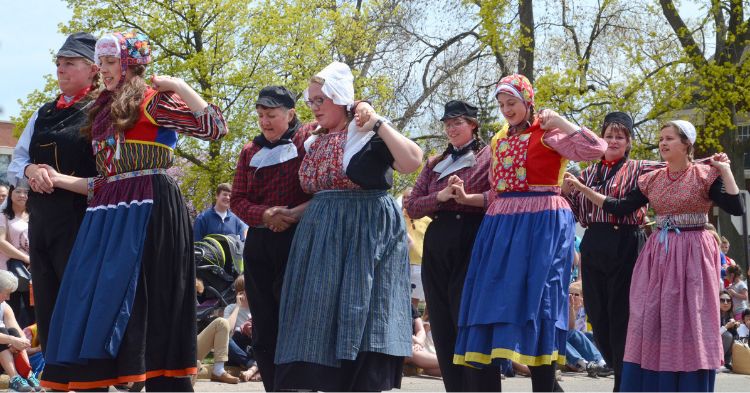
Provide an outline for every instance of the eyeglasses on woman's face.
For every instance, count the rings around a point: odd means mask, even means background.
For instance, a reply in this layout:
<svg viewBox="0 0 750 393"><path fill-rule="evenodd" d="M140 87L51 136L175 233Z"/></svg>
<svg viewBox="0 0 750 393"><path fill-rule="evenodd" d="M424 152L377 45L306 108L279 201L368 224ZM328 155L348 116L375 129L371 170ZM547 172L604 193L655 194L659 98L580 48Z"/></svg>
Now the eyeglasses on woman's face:
<svg viewBox="0 0 750 393"><path fill-rule="evenodd" d="M576 297L580 297L582 295L579 293L572 293L570 294Z"/></svg>
<svg viewBox="0 0 750 393"><path fill-rule="evenodd" d="M326 98L320 97L315 97L313 98L304 102L311 108L315 107L320 108L320 107L326 100Z"/></svg>
<svg viewBox="0 0 750 393"><path fill-rule="evenodd" d="M722 298L724 297L720 298L720 303L731 303L731 299L729 298Z"/></svg>

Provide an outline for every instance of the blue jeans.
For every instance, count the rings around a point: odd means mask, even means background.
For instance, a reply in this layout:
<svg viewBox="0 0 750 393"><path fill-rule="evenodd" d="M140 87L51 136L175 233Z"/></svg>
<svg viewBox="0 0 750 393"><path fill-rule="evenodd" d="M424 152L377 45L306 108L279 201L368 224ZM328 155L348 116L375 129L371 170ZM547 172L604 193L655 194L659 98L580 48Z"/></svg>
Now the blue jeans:
<svg viewBox="0 0 750 393"><path fill-rule="evenodd" d="M602 359L602 355L591 340L583 332L576 330L569 330L567 334L566 349L566 363L574 367L579 360L584 360L587 362L600 362Z"/></svg>
<svg viewBox="0 0 750 393"><path fill-rule="evenodd" d="M251 339L248 337L236 331L230 339L228 345L228 365L244 367L245 368L249 368L256 363L252 355Z"/></svg>

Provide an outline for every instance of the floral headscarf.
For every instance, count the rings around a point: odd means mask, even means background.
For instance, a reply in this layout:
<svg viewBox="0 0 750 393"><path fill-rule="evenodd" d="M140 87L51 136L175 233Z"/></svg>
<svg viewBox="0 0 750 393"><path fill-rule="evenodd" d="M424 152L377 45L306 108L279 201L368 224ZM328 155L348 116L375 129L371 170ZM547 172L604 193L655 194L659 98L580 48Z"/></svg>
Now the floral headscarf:
<svg viewBox="0 0 750 393"><path fill-rule="evenodd" d="M147 36L141 33L133 32L115 32L102 37L96 42L95 51L95 61L97 65L101 67L100 56L111 56L120 58L121 62L121 74L120 85L124 83L127 66L140 64L145 65L151 63L151 52L149 40Z"/></svg>
<svg viewBox="0 0 750 393"><path fill-rule="evenodd" d="M512 74L502 78L497 85L495 92L495 97L501 93L506 93L512 95L521 100L526 104L527 109L534 106L534 91L532 86L528 79L524 75L518 74Z"/></svg>

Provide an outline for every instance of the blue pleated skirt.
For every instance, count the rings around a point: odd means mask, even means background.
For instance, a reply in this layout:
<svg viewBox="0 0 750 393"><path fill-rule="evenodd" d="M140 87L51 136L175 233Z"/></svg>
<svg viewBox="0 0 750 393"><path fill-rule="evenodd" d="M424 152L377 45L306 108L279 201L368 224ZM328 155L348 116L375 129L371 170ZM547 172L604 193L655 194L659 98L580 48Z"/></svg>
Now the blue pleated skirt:
<svg viewBox="0 0 750 393"><path fill-rule="evenodd" d="M280 305L279 334L275 362L281 364L305 362L340 368L340 360L355 360L360 352L374 352L397 356L411 356L411 327L408 247L404 223L401 213L393 198L384 191L372 190L321 191L315 194L296 230L286 270Z"/></svg>
<svg viewBox="0 0 750 393"><path fill-rule="evenodd" d="M574 217L561 196L541 193L528 193L517 197L500 197L495 199L483 221L476 238L462 296L454 363L479 367L489 364L501 365L501 359L508 359L531 366L559 363L564 365L568 319L568 286L574 249Z"/></svg>

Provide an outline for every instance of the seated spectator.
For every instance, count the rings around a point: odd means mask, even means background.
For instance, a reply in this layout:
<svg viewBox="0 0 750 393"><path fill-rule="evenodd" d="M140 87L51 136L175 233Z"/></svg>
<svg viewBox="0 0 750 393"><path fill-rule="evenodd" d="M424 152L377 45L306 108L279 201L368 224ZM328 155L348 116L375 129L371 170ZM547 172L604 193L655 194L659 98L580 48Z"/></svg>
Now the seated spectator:
<svg viewBox="0 0 750 393"><path fill-rule="evenodd" d="M720 330L724 354L724 364L726 368L731 370L732 366L732 347L733 343L738 337L737 329L741 323L734 319L731 296L726 290L722 290L719 297L720 305L720 321L721 325Z"/></svg>
<svg viewBox="0 0 750 393"><path fill-rule="evenodd" d="M413 333L412 336L412 356L405 358L405 364L410 364L423 369L424 374L432 376L440 377L441 373L436 354L428 351L426 348L427 335L422 320L416 307L412 306Z"/></svg>
<svg viewBox="0 0 750 393"><path fill-rule="evenodd" d="M613 370L608 368L601 354L592 341L585 333L586 327L585 313L583 310L583 303L582 286L580 281L576 281L569 285L569 322L566 347L566 355L567 367L572 371L581 372L585 370L589 377L595 378L599 376L608 376L613 374Z"/></svg>
<svg viewBox="0 0 750 393"><path fill-rule="evenodd" d="M26 350L32 370L35 375L41 375L45 365L45 362L37 332L37 324L33 324L23 329L24 336L30 341L31 347Z"/></svg>
<svg viewBox="0 0 750 393"><path fill-rule="evenodd" d="M240 374L243 381L261 381L261 376L253 356L252 341L252 319L245 290L244 280L244 276L240 274L234 282L234 287L236 295L236 303L231 304L225 308L224 315L233 331L229 341L229 359L228 364L237 366L247 369Z"/></svg>
<svg viewBox="0 0 750 393"><path fill-rule="evenodd" d="M26 350L31 347L30 341L21 335L21 329L16 320L13 310L6 302L17 288L18 284L17 277L5 270L0 270L0 364L9 378L9 390L20 392L43 391L31 368ZM26 370L21 370L17 365L23 365Z"/></svg>
<svg viewBox="0 0 750 393"><path fill-rule="evenodd" d="M211 381L236 384L241 380L225 371L224 366L228 359L229 338L231 329L229 322L223 318L216 318L204 329L197 335L197 355L199 363L212 349L214 353L214 364L211 373Z"/></svg>
<svg viewBox="0 0 750 393"><path fill-rule="evenodd" d="M10 196L7 200L7 204L0 216L0 268L7 271L11 260L21 261L28 271L30 265L28 231L29 214L26 209L26 204L28 197L28 187L19 185L18 187L10 186ZM27 326L35 323L34 311L31 303L28 282L24 282L24 287L18 288L7 301L16 313L16 318L20 326Z"/></svg>
<svg viewBox="0 0 750 393"><path fill-rule="evenodd" d="M742 320L742 312L748 308L748 286L746 282L742 280L742 272L739 266L734 265L727 268L727 277L731 283L727 288L728 293L731 295L733 303L733 311L735 315L735 320L740 321Z"/></svg>
<svg viewBox="0 0 750 393"><path fill-rule="evenodd" d="M738 326L737 330L738 338L746 343L750 337L750 309L745 309L742 313L742 323Z"/></svg>

